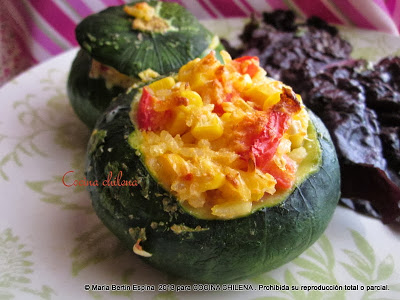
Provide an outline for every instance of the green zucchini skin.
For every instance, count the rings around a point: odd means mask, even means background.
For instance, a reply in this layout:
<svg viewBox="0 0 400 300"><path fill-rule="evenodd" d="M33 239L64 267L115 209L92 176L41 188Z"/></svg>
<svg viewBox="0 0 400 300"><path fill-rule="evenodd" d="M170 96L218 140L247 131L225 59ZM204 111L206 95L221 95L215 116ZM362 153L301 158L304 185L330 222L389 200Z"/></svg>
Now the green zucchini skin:
<svg viewBox="0 0 400 300"><path fill-rule="evenodd" d="M148 1L149 6L159 7L159 16L167 20L174 29L164 33L144 32L132 29L132 20L135 18L125 13L122 6L116 6L108 8L96 14L91 15L84 19L77 27L75 31L77 41L90 56L102 63L112 67L120 72L129 76L136 77L139 72L150 68L162 75L179 69L182 65L195 58L201 56L211 43L214 35L209 31L189 12L183 7L175 3L156 1ZM143 1L136 1L132 4Z"/></svg>
<svg viewBox="0 0 400 300"><path fill-rule="evenodd" d="M80 50L77 54L72 64L67 83L67 93L70 103L78 117L85 123L88 128L92 129L100 115L103 113L110 103L112 99L124 91L124 89L116 86L110 89L107 88L105 82L102 78L94 79L89 77L89 73L91 66L91 58L85 51Z"/></svg>
<svg viewBox="0 0 400 300"><path fill-rule="evenodd" d="M170 21L175 30L164 33L156 33L140 32L131 28L133 17L127 15L123 10L123 5L108 8L96 14L91 15L84 19L76 28L76 38L81 48L72 65L69 75L67 86L67 90L71 105L78 116L91 130L97 119L110 103L113 98L126 89L115 86L108 90L103 78L95 79L89 78L92 57L103 64L113 67L121 73L140 81L138 74L149 68L163 75L177 70L183 65L197 57L201 57L208 53L207 49L212 42L214 35L198 22L196 18L183 7L175 3L152 1L147 3L154 7L160 4L160 16ZM220 42L215 49L220 59L219 52L225 48Z"/></svg>
<svg viewBox="0 0 400 300"><path fill-rule="evenodd" d="M161 187L149 174L141 159L128 142L128 135L135 130L129 118L130 103L137 90L118 97L98 121L89 143L87 165L87 178L92 181L98 180L100 186L90 186L89 190L96 213L106 226L131 250L138 238L142 239L140 245L153 256L141 258L148 263L171 274L198 282L230 282L272 270L294 259L314 243L325 230L332 216L340 196L340 177L337 156L327 130L320 120L311 113L311 119L318 133L318 137L322 150L322 158L319 171L312 174L294 190L292 194L277 206L262 209L242 218L227 220L204 220L193 217L180 208L175 198ZM101 182L106 179L109 172L123 171L123 180L138 180L139 186L129 187L102 186ZM203 230L186 231L179 234L170 229L174 224Z"/></svg>

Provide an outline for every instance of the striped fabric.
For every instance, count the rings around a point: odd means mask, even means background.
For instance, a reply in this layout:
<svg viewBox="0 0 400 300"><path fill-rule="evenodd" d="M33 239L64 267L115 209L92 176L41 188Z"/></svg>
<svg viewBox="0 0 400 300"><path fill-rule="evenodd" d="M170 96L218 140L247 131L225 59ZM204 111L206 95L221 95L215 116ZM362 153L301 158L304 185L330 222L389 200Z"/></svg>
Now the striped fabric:
<svg viewBox="0 0 400 300"><path fill-rule="evenodd" d="M88 15L113 5L119 5L130 2L129 0L2 0L0 11L0 85L28 67L62 52L77 45L74 35L74 29L77 23ZM293 9L300 18L316 15L331 23L360 27L389 33L395 35L399 35L400 25L400 0L165 0L172 2L176 2L184 6L200 19L239 17L245 17L253 14L260 15L262 11L277 9Z"/></svg>

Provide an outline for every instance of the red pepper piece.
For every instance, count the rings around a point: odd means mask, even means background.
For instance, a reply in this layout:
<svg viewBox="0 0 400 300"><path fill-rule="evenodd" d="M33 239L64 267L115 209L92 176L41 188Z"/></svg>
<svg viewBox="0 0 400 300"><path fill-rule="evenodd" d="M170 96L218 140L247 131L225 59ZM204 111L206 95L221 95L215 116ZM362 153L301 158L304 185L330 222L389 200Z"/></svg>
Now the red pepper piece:
<svg viewBox="0 0 400 300"><path fill-rule="evenodd" d="M244 56L236 59L234 61L239 63L238 68L237 66L238 70L241 74L247 74L251 77L254 77L255 75L259 70L259 58L255 56Z"/></svg>
<svg viewBox="0 0 400 300"><path fill-rule="evenodd" d="M293 160L288 157L289 156L283 155L286 161L285 170L279 168L273 160L268 161L265 165L262 166L262 172L271 174L275 178L277 182L276 187L278 189L287 189L291 188L293 184L296 177L297 165Z"/></svg>
<svg viewBox="0 0 400 300"><path fill-rule="evenodd" d="M254 143L251 148L252 153L253 153L256 160L256 166L262 170L264 165L272 159L275 154L284 132L287 130L288 126L289 114L277 111L271 111L269 118L263 130L260 135L255 139Z"/></svg>
<svg viewBox="0 0 400 300"><path fill-rule="evenodd" d="M220 116L225 113L224 109L223 108L222 103L227 102L231 102L232 96L233 98L233 93L228 93L225 97L225 99L220 103L215 103L214 106L213 112L218 114L218 116Z"/></svg>
<svg viewBox="0 0 400 300"><path fill-rule="evenodd" d="M271 174L277 181L277 188L281 188L286 189L291 187L295 179L296 167L295 162L285 155L285 158L287 162L285 171L279 168L272 159L274 156L285 131L289 128L289 121L292 116L301 109L301 106L292 90L283 87L283 91L280 102L273 106L269 113L268 119L260 135L255 139L251 149L257 168L258 168L265 173Z"/></svg>
<svg viewBox="0 0 400 300"><path fill-rule="evenodd" d="M163 129L166 123L168 123L172 116L172 112L170 110L162 111L157 111L154 109L155 105L158 100L151 94L148 87L144 87L141 98L139 102L137 119L139 128L143 130L156 131Z"/></svg>

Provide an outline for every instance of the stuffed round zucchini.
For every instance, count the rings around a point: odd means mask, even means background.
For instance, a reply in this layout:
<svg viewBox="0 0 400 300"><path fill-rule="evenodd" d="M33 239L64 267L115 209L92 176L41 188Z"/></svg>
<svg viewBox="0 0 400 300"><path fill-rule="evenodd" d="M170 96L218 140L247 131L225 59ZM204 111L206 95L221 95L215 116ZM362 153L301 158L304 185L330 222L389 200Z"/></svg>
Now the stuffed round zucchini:
<svg viewBox="0 0 400 300"><path fill-rule="evenodd" d="M223 51L224 64L220 63L212 53L201 59L196 59L183 66L175 76L166 77L118 97L99 120L89 142L88 152L87 175L92 184L89 188L95 210L101 220L136 254L152 265L169 273L199 282L229 282L273 269L295 258L315 242L327 227L339 199L340 189L339 168L336 154L328 133L321 121L304 107L301 98L281 82L270 79L259 65L257 57L244 57L233 60Z"/></svg>
<svg viewBox="0 0 400 300"><path fill-rule="evenodd" d="M201 25L196 18L183 7L175 3L155 1L147 2L134 2L128 5L111 7L99 13L88 16L76 27L76 37L81 49L72 65L67 86L68 96L73 107L78 116L88 127L93 128L96 119L105 109L113 98L133 84L151 79L157 76L178 70L182 65L195 58L203 56L213 49L222 49L223 47L218 38Z"/></svg>

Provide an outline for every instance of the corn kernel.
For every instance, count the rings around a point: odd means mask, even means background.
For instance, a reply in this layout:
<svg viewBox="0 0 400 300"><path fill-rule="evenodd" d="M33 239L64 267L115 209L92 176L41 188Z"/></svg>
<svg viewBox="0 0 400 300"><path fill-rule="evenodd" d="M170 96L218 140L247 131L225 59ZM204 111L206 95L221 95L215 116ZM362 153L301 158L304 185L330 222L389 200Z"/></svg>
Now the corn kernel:
<svg viewBox="0 0 400 300"><path fill-rule="evenodd" d="M290 152L291 148L291 143L290 139L287 138L286 135L284 135L281 140L279 144L277 149L276 150L276 154L279 155L285 154L289 152Z"/></svg>
<svg viewBox="0 0 400 300"><path fill-rule="evenodd" d="M203 106L203 102L201 96L196 92L194 91L186 90L181 92L181 96L188 99L189 101L189 105L193 105L199 107Z"/></svg>
<svg viewBox="0 0 400 300"><path fill-rule="evenodd" d="M252 83L252 80L250 76L251 75L245 74L242 76L240 76L240 77L233 81L233 85L236 90L240 92L251 87Z"/></svg>
<svg viewBox="0 0 400 300"><path fill-rule="evenodd" d="M192 90L198 90L206 84L209 80L206 74L198 73L194 74L189 80L189 83Z"/></svg>
<svg viewBox="0 0 400 300"><path fill-rule="evenodd" d="M225 175L219 172L217 172L211 179L207 177L207 179L201 186L201 190L204 191L212 190L220 188L224 183L225 181Z"/></svg>
<svg viewBox="0 0 400 300"><path fill-rule="evenodd" d="M188 82L192 74L193 69L195 68L200 60L200 58L197 58L193 60L181 67L178 73L178 81L184 82Z"/></svg>
<svg viewBox="0 0 400 300"><path fill-rule="evenodd" d="M222 121L223 122L228 122L230 120L232 113L225 113L220 117Z"/></svg>
<svg viewBox="0 0 400 300"><path fill-rule="evenodd" d="M168 130L171 135L174 136L178 134L183 135L181 134L185 133L188 128L186 124L186 116L184 112L180 110L176 110L176 112L172 122L171 122L169 127Z"/></svg>
<svg viewBox="0 0 400 300"><path fill-rule="evenodd" d="M218 116L216 114L212 113L213 114L210 114L209 118L203 118L199 120L191 130L192 135L198 140L202 139L206 139L211 141L216 139L222 136L223 132L223 128L222 123Z"/></svg>
<svg viewBox="0 0 400 300"><path fill-rule="evenodd" d="M301 163L301 161L305 159L307 155L307 151L304 147L301 147L294 149L288 154L289 158L290 158L299 164Z"/></svg>
<svg viewBox="0 0 400 300"><path fill-rule="evenodd" d="M149 87L151 89L154 91L156 91L164 89L171 89L175 84L175 80L171 77L166 77L162 79L161 79L150 84Z"/></svg>
<svg viewBox="0 0 400 300"><path fill-rule="evenodd" d="M226 181L224 185L220 187L224 200L228 199L236 201L249 201L251 196L251 192L249 188L248 189L241 177L237 178L238 182L235 187L232 183L227 180Z"/></svg>
<svg viewBox="0 0 400 300"><path fill-rule="evenodd" d="M160 166L156 169L157 171L157 175L162 177L163 179L164 177L164 183L168 185L169 185L178 177L172 166L169 161L164 154L164 155L158 157L157 160L157 166Z"/></svg>
<svg viewBox="0 0 400 300"><path fill-rule="evenodd" d="M289 138L292 144L292 148L294 149L302 146L304 141L305 135L307 134L299 133L298 134L292 135Z"/></svg>
<svg viewBox="0 0 400 300"><path fill-rule="evenodd" d="M158 160L162 168L161 169L171 178L173 178L184 176L190 173L190 167L189 165L180 155L172 153L168 153L170 154L164 154L159 157Z"/></svg>
<svg viewBox="0 0 400 300"><path fill-rule="evenodd" d="M265 84L261 85L255 85L243 91L243 95L248 98L255 103L262 107L263 106L266 99L272 95L280 90L270 84Z"/></svg>
<svg viewBox="0 0 400 300"><path fill-rule="evenodd" d="M277 92L273 94L266 99L263 105L263 109L264 111L269 109L271 107L276 104L280 101L280 97L281 93L279 92Z"/></svg>
<svg viewBox="0 0 400 300"><path fill-rule="evenodd" d="M304 139L307 134L307 130L308 126L309 118L305 110L303 109L298 113L293 116L293 119L288 130L289 138L292 143L292 149L297 148L303 145L303 143Z"/></svg>
<svg viewBox="0 0 400 300"><path fill-rule="evenodd" d="M194 144L196 141L195 137L192 135L190 131L188 132L187 132L181 136L182 141L186 144Z"/></svg>

